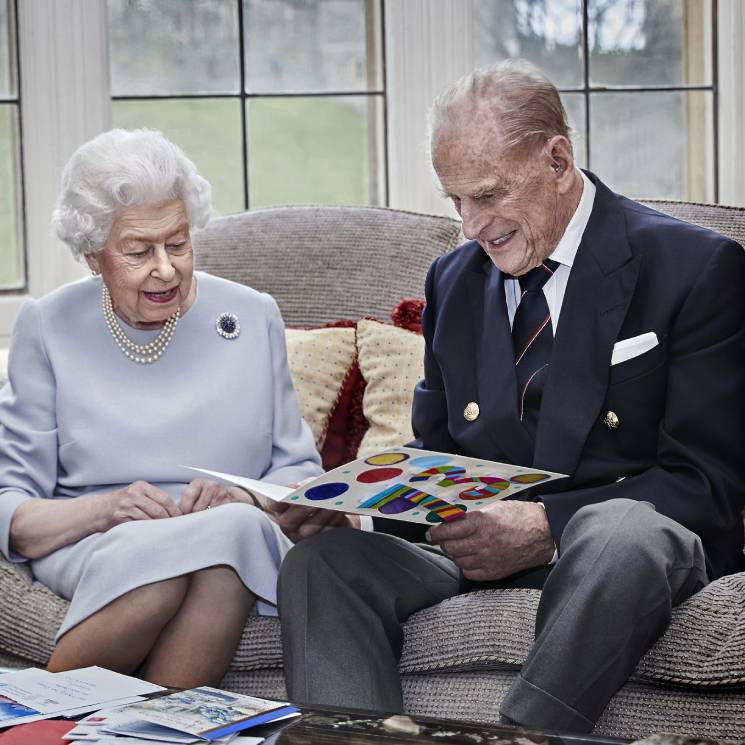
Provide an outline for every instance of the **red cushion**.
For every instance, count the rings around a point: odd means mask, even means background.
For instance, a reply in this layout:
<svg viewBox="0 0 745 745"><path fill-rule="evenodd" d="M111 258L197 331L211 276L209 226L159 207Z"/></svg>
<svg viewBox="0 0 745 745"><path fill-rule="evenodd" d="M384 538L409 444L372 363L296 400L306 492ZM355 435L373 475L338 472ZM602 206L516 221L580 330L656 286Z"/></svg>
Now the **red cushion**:
<svg viewBox="0 0 745 745"><path fill-rule="evenodd" d="M426 302L422 299L408 298L410 299L404 299L394 307L391 316L394 326L411 331L418 334L422 334L422 327L421 323L422 313Z"/></svg>
<svg viewBox="0 0 745 745"><path fill-rule="evenodd" d="M321 452L322 464L325 470L330 470L355 459L362 438L369 425L364 417L362 406L363 395L366 384L355 358L345 377L336 403L330 415ZM324 327L356 327L356 322L343 320L328 324Z"/></svg>
<svg viewBox="0 0 745 745"><path fill-rule="evenodd" d="M362 401L366 383L355 360L346 376L339 399L331 415L328 425L325 439L321 452L322 464L325 470L330 470L355 459L362 438L369 425L363 414Z"/></svg>
<svg viewBox="0 0 745 745"><path fill-rule="evenodd" d="M321 451L322 464L325 470L330 470L355 459L362 439L369 426L364 416L362 403L366 384L356 359L345 376L341 390L328 422L325 439ZM421 316L425 303L423 299L409 298L401 301L392 311L391 318L395 326L421 334ZM324 325L327 327L356 327L356 322L343 320Z"/></svg>

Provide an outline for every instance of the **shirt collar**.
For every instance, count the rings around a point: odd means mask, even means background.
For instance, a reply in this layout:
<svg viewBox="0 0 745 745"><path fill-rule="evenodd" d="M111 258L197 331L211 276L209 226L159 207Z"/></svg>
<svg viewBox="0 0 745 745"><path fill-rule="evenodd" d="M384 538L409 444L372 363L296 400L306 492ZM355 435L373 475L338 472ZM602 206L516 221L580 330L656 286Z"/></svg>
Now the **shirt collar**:
<svg viewBox="0 0 745 745"><path fill-rule="evenodd" d="M578 169L583 182L583 191L578 205L560 240L550 258L571 268L592 211L596 190L595 186L582 171Z"/></svg>

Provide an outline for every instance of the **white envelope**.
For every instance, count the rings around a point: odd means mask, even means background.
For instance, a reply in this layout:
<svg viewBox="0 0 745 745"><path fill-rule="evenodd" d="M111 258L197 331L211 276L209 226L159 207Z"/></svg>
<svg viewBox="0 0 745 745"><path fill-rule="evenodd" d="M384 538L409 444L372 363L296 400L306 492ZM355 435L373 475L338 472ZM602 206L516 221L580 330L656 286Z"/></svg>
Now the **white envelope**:
<svg viewBox="0 0 745 745"><path fill-rule="evenodd" d="M616 342L613 349L611 361L611 366L627 361L647 352L657 346L659 342L656 333L652 332L648 332L638 336Z"/></svg>

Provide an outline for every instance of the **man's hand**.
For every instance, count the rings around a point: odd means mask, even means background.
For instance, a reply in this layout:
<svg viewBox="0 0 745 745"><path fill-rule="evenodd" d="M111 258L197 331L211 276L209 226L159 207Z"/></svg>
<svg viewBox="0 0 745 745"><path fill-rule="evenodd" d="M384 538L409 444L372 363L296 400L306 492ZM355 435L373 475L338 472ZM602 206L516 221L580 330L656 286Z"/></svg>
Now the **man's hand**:
<svg viewBox="0 0 745 745"><path fill-rule="evenodd" d="M308 507L266 500L265 505L265 510L278 524L282 530L294 543L318 533L332 528L345 527L360 528L360 517L335 510Z"/></svg>
<svg viewBox="0 0 745 745"><path fill-rule="evenodd" d="M551 559L555 548L545 511L541 505L532 502L512 501L501 501L488 510L468 512L465 517L433 527L428 532L428 540L441 546L446 555L452 558L467 579L481 582L497 580L527 569L547 565Z"/></svg>

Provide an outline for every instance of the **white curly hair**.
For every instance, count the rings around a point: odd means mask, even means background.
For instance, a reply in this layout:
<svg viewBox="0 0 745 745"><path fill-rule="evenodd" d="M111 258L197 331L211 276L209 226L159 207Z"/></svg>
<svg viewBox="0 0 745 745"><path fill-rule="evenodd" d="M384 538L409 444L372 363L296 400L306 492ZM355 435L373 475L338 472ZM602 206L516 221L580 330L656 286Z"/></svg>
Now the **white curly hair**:
<svg viewBox="0 0 745 745"><path fill-rule="evenodd" d="M76 260L100 250L104 247L112 225L120 211L129 207L147 204L158 204L178 199L183 201L190 227L200 228L206 226L211 214L211 185L197 173L196 167L180 148L158 131L147 129L126 130L114 129L97 136L77 149L63 169L61 192L52 216L52 229L59 238L67 244Z"/></svg>

